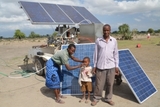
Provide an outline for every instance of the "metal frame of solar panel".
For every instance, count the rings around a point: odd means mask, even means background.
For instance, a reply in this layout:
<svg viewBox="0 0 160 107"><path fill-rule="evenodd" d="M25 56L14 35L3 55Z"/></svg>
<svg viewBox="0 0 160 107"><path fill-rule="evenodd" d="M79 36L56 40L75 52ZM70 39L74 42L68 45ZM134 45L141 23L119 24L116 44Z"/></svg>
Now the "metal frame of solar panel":
<svg viewBox="0 0 160 107"><path fill-rule="evenodd" d="M70 71L67 70L64 65L61 68L63 75L63 80L64 80L61 85L61 94L68 95L82 95L82 92L80 91L80 87L78 83L78 77L80 69L77 69ZM88 56L90 59L90 66L94 67L93 66L93 52L95 47L93 46L96 44L92 43L86 43L84 44L76 44L76 53L75 51L74 56L82 60L84 57ZM81 64L72 60L69 60L69 64L72 66L74 66L79 64ZM61 49L63 49L67 48L68 45L62 45ZM92 84L94 87L94 80L95 80L93 76L92 80L93 84Z"/></svg>
<svg viewBox="0 0 160 107"><path fill-rule="evenodd" d="M134 94L139 103L142 103L150 97L157 92L157 90L148 77L138 62L129 49L122 49L124 50L119 50L119 62L120 60L119 64L120 70L123 76L126 80L130 88Z"/></svg>
<svg viewBox="0 0 160 107"><path fill-rule="evenodd" d="M60 24L64 24L71 25L79 23L83 24L96 23L101 23L98 19L89 12L86 8L77 6L73 6L57 4L42 3L34 2L19 1L19 5L20 4L22 8L25 12L30 20L32 24L50 24L48 25L56 24L56 25Z"/></svg>

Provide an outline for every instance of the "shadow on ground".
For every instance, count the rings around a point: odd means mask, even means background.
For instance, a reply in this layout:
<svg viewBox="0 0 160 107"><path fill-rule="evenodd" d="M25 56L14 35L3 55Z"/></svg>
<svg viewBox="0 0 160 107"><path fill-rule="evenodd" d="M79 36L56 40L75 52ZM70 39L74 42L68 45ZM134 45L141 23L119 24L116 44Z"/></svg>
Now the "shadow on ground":
<svg viewBox="0 0 160 107"><path fill-rule="evenodd" d="M34 64L30 63L32 64L28 64L18 65L18 67L19 67L24 71L32 72L36 72L33 70Z"/></svg>
<svg viewBox="0 0 160 107"><path fill-rule="evenodd" d="M55 99L55 96L53 90L48 88L45 86L43 86L40 90L42 94L46 96L47 97L54 99Z"/></svg>
<svg viewBox="0 0 160 107"><path fill-rule="evenodd" d="M122 81L121 85L114 85L113 94L117 96L121 97L128 100L138 103L137 100L134 95L127 83L123 82Z"/></svg>
<svg viewBox="0 0 160 107"><path fill-rule="evenodd" d="M48 88L45 86L43 86L40 90L43 95L50 98L55 99L55 96L53 90ZM82 95L71 95L71 96L79 99L79 101L82 97ZM68 95L63 95L66 96ZM92 95L91 98L92 100Z"/></svg>
<svg viewBox="0 0 160 107"><path fill-rule="evenodd" d="M113 90L113 94L122 98L132 101L136 103L138 103L136 98L130 88L127 83L123 82L119 85L114 84ZM53 90L48 88L45 86L43 86L40 90L42 94L46 96L47 97L51 97L49 98L55 99L55 96ZM83 98L82 97L82 95L70 95L79 99ZM92 100L93 100L92 97L93 99L93 94L92 92L91 99ZM104 98L102 98L102 101L104 101Z"/></svg>

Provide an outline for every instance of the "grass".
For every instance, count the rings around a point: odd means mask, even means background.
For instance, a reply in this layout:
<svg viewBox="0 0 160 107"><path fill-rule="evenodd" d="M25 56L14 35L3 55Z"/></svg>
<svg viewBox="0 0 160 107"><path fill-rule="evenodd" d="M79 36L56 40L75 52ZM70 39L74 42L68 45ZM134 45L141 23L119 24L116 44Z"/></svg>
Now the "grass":
<svg viewBox="0 0 160 107"><path fill-rule="evenodd" d="M138 35L135 39L131 40L118 40L118 47L119 49L130 48L135 48L137 44L141 44L141 46L151 46L155 45L160 46L160 35L158 36L151 36L150 40L147 39L146 36ZM1 43L2 41L4 45L7 45L11 43L11 42L18 41L22 42L23 40L23 42L27 41L34 42L39 42L44 41L45 43L47 38L25 38L21 40L21 41L17 39L13 39L9 40L8 39L0 40ZM116 36L115 36L116 38L118 37Z"/></svg>
<svg viewBox="0 0 160 107"><path fill-rule="evenodd" d="M160 44L160 37L158 36L154 37L151 37L149 40L146 38L131 40L118 40L118 47L119 49L130 48L135 48L137 44L141 44L141 46L151 46Z"/></svg>

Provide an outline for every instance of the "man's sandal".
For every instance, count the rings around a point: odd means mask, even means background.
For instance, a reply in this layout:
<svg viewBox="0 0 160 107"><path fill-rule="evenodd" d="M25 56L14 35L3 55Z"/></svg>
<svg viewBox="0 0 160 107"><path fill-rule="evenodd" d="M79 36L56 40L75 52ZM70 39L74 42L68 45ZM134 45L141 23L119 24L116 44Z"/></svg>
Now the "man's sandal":
<svg viewBox="0 0 160 107"><path fill-rule="evenodd" d="M60 104L64 104L66 102L62 101L64 100L59 99L55 100L55 101Z"/></svg>
<svg viewBox="0 0 160 107"><path fill-rule="evenodd" d="M106 103L108 103L110 105L114 106L116 104L112 101L106 101Z"/></svg>
<svg viewBox="0 0 160 107"><path fill-rule="evenodd" d="M91 105L94 106L98 103L98 101L95 101L91 102Z"/></svg>

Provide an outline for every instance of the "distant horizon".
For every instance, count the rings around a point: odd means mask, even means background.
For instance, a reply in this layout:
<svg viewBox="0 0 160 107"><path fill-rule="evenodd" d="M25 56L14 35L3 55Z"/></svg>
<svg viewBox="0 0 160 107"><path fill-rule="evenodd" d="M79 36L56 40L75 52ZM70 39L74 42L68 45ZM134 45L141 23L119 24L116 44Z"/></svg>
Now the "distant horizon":
<svg viewBox="0 0 160 107"><path fill-rule="evenodd" d="M24 31L20 29L19 30L21 30L23 33L25 33L26 36L29 36L29 35L32 31L35 32L36 34L40 34L40 35L47 35L47 34L51 34L55 32L55 28L52 28L52 27L50 29L46 29L44 31L40 31L35 29L34 30L25 30ZM17 29L13 31L7 32L7 31L5 32L6 35L4 35L4 36L3 35L0 35L0 36L3 36L3 37L14 37L10 35L14 35L15 32ZM118 28L112 28L111 32L114 32L114 31L119 31ZM145 30L139 30L137 29L137 31L141 32L141 31L146 31L147 32L149 28ZM152 28L153 30L156 31L156 30L160 30L160 29L154 29ZM130 29L131 32L133 29ZM37 25L34 25L34 26L37 26ZM39 26L41 26L40 24ZM135 28L136 29L136 28ZM54 30L53 29L54 29ZM7 35L7 36L6 36Z"/></svg>
<svg viewBox="0 0 160 107"><path fill-rule="evenodd" d="M49 33L44 33L43 31L39 32L41 31L33 31L33 32L42 36L43 35L48 35L46 34L50 35L54 33L55 31L56 30L53 31L49 30L45 30ZM12 38L14 35L15 30L13 33L13 36L8 35L6 36L0 35L0 38L2 36L4 38ZM24 32L19 29L20 31L24 33L27 38L32 31L27 31L27 33ZM146 32L148 31L148 29L145 31L146 30L138 31L139 32L144 32L142 31ZM119 30L113 30L115 31L111 31L112 34L114 32L117 31ZM157 30L152 29L155 31L158 30L160 30L160 29L155 29ZM130 31L131 31L131 30L130 29Z"/></svg>

